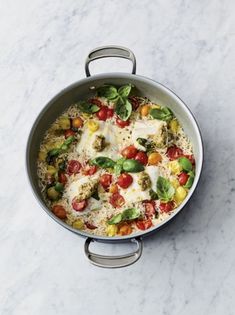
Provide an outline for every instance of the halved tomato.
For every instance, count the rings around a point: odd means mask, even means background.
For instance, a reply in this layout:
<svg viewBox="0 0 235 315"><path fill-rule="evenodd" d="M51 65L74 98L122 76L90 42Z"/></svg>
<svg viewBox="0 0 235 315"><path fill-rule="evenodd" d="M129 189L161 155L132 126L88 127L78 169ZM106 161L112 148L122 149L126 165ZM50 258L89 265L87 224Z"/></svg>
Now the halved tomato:
<svg viewBox="0 0 235 315"><path fill-rule="evenodd" d="M124 206L125 200L119 193L115 193L113 194L112 194L109 200L110 204L114 207L117 208L122 206L123 204Z"/></svg>
<svg viewBox="0 0 235 315"><path fill-rule="evenodd" d="M170 160L174 160L179 158L183 156L183 150L180 148L176 146L172 146L168 148L167 151L167 155Z"/></svg>
<svg viewBox="0 0 235 315"><path fill-rule="evenodd" d="M68 163L67 169L67 173L70 175L79 173L79 172L81 168L81 163L79 161L75 160L70 160Z"/></svg>
<svg viewBox="0 0 235 315"><path fill-rule="evenodd" d="M140 220L136 221L136 226L139 228L137 229L144 230L149 229L152 225L152 221L151 219L147 219L145 220Z"/></svg>
<svg viewBox="0 0 235 315"><path fill-rule="evenodd" d="M87 204L87 200L86 199L81 201L78 201L76 197L74 198L73 198L72 202L72 206L75 211L82 211L86 208Z"/></svg>
<svg viewBox="0 0 235 315"><path fill-rule="evenodd" d="M145 211L145 215L149 220L149 218L153 218L154 217L156 213L155 204L154 200L149 200L151 201L144 201L143 204L144 202Z"/></svg>

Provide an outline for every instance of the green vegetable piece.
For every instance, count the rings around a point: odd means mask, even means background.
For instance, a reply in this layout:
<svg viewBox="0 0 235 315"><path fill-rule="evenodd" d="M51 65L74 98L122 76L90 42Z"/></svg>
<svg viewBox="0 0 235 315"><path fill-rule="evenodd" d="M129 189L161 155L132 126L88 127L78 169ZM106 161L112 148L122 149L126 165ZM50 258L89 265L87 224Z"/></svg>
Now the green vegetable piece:
<svg viewBox="0 0 235 315"><path fill-rule="evenodd" d="M123 164L126 159L125 158L121 158L117 160L115 165L114 168L114 172L117 176L120 175L123 169Z"/></svg>
<svg viewBox="0 0 235 315"><path fill-rule="evenodd" d="M173 119L173 114L171 110L170 109L166 107L162 107L161 109L154 108L150 110L150 116L151 114L152 118L162 120L168 122Z"/></svg>
<svg viewBox="0 0 235 315"><path fill-rule="evenodd" d="M153 142L148 140L144 138L137 138L136 140L139 144L145 148L147 152L150 152L154 150L155 148L155 146Z"/></svg>
<svg viewBox="0 0 235 315"><path fill-rule="evenodd" d="M137 218L141 215L140 210L135 208L130 208L123 211L123 212L116 215L111 218L108 222L108 224L112 225L113 224L117 224L121 222L122 221L133 220Z"/></svg>
<svg viewBox="0 0 235 315"><path fill-rule="evenodd" d="M53 157L59 155L59 154L61 150L59 149L53 149L49 151L48 154L49 157Z"/></svg>
<svg viewBox="0 0 235 315"><path fill-rule="evenodd" d="M132 106L128 99L119 97L116 103L115 110L115 111L119 118L123 120L124 121L128 120L132 112Z"/></svg>
<svg viewBox="0 0 235 315"><path fill-rule="evenodd" d="M75 137L74 136L70 136L64 141L63 145L70 145L75 139Z"/></svg>
<svg viewBox="0 0 235 315"><path fill-rule="evenodd" d="M108 100L112 100L116 98L118 95L118 93L116 87L115 87L111 85L104 85L100 87L99 87L97 91L98 95L98 96L107 98Z"/></svg>
<svg viewBox="0 0 235 315"><path fill-rule="evenodd" d="M111 225L113 224L117 224L121 222L122 218L122 213L120 213L116 215L111 218L107 223Z"/></svg>
<svg viewBox="0 0 235 315"><path fill-rule="evenodd" d="M160 199L161 200L167 202L171 200L172 200L173 196L174 196L175 190L173 186L170 182L170 181L165 178L161 176L159 176L157 182L157 194Z"/></svg>
<svg viewBox="0 0 235 315"><path fill-rule="evenodd" d="M191 171L192 169L192 164L189 159L185 157L182 157L178 159L179 164L180 164L184 171L185 170L187 172Z"/></svg>
<svg viewBox="0 0 235 315"><path fill-rule="evenodd" d="M57 182L54 187L57 192L62 192L64 189L64 187L62 183L58 182Z"/></svg>
<svg viewBox="0 0 235 315"><path fill-rule="evenodd" d="M98 190L94 190L96 191L90 196L93 198L97 200L100 200L100 198L98 194Z"/></svg>
<svg viewBox="0 0 235 315"><path fill-rule="evenodd" d="M110 168L114 168L115 164L115 162L111 159L107 157L103 157L102 156L98 157L92 160L91 163L93 165L95 165L105 169Z"/></svg>
<svg viewBox="0 0 235 315"><path fill-rule="evenodd" d="M56 188L54 187L49 187L47 190L47 195L49 199L55 201L59 199L60 195L60 193L54 189Z"/></svg>
<svg viewBox="0 0 235 315"><path fill-rule="evenodd" d="M132 159L126 159L123 163L123 170L127 172L135 173L140 172L144 170L144 168L143 164L142 164L136 160Z"/></svg>
<svg viewBox="0 0 235 315"><path fill-rule="evenodd" d="M151 190L150 188L149 193L151 200L158 200L159 198L157 193L152 189Z"/></svg>
<svg viewBox="0 0 235 315"><path fill-rule="evenodd" d="M63 151L67 151L68 149L68 145L64 144L63 144L60 149Z"/></svg>
<svg viewBox="0 0 235 315"><path fill-rule="evenodd" d="M134 85L128 84L123 86L122 86L118 89L118 93L120 97L125 98L127 98L129 95L133 86Z"/></svg>
<svg viewBox="0 0 235 315"><path fill-rule="evenodd" d="M100 110L99 106L90 103L85 101L82 101L77 104L78 109L82 112L84 113L91 114L98 112Z"/></svg>
<svg viewBox="0 0 235 315"><path fill-rule="evenodd" d="M189 177L186 183L183 187L187 189L190 189L194 181L195 176L194 172L191 171L187 174L189 174Z"/></svg>

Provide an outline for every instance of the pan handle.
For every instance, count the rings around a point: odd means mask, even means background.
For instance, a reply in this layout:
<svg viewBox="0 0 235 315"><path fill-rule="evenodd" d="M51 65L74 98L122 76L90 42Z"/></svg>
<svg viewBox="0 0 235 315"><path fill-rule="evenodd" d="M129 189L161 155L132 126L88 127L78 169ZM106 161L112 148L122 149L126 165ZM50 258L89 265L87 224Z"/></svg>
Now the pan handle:
<svg viewBox="0 0 235 315"><path fill-rule="evenodd" d="M133 65L132 70L132 74L136 74L136 59L134 54L132 51L125 47L109 45L110 46L104 46L96 48L90 52L85 62L85 69L86 75L87 77L91 76L90 72L89 67L90 62L95 60L98 59L110 57L115 57L127 59L131 61Z"/></svg>
<svg viewBox="0 0 235 315"><path fill-rule="evenodd" d="M130 240L133 242L138 246L134 252L122 255L114 256L108 256L96 254L89 251L89 246L92 241L94 241L95 240L91 238L87 238L84 246L85 254L89 261L94 265L105 268L119 268L128 266L134 263L141 257L143 246L143 242L141 238L137 238Z"/></svg>

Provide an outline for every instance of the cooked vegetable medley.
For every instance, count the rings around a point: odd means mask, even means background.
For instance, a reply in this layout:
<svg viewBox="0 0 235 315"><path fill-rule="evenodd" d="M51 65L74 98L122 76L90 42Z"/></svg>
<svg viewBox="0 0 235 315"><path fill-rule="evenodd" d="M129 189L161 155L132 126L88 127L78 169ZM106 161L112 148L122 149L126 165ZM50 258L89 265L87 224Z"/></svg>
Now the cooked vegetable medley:
<svg viewBox="0 0 235 315"><path fill-rule="evenodd" d="M135 96L135 88L130 84L119 87L105 85L98 88L94 97L72 105L54 122L46 133L38 156L38 173L40 186L47 205L56 216L74 228L98 235L111 237L128 235L142 230L146 230L161 223L182 203L193 183L195 174L195 162L191 144L174 114L168 107L153 102L145 97Z"/></svg>

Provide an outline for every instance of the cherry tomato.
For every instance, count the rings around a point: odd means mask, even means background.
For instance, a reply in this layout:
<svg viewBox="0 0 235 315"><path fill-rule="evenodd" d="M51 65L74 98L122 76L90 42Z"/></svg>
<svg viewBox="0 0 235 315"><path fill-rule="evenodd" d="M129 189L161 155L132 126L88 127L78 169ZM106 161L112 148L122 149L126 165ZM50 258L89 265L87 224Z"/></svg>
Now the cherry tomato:
<svg viewBox="0 0 235 315"><path fill-rule="evenodd" d="M136 149L134 145L131 145L125 148L121 151L122 156L128 159L132 159L135 158L138 152L138 150Z"/></svg>
<svg viewBox="0 0 235 315"><path fill-rule="evenodd" d="M169 147L167 150L167 156L168 156L170 160L174 160L179 158L183 156L183 152L181 148L180 150L180 148L176 146L171 146L173 147Z"/></svg>
<svg viewBox="0 0 235 315"><path fill-rule="evenodd" d="M81 163L79 161L75 160L70 160L68 163L67 169L67 173L70 175L79 173L79 172L81 168Z"/></svg>
<svg viewBox="0 0 235 315"><path fill-rule="evenodd" d="M94 223L89 222L85 222L85 224L88 229L92 229L92 230L97 228L98 227L93 224Z"/></svg>
<svg viewBox="0 0 235 315"><path fill-rule="evenodd" d="M54 205L52 208L52 212L59 218L63 220L64 219L66 219L67 215L66 216L66 212L63 206L59 205Z"/></svg>
<svg viewBox="0 0 235 315"><path fill-rule="evenodd" d="M131 96L133 97L129 97L129 100L131 103L133 110L135 110L139 107L140 103L140 101L137 97Z"/></svg>
<svg viewBox="0 0 235 315"><path fill-rule="evenodd" d="M106 106L102 106L100 110L96 113L96 115L99 120L106 121L108 117L108 107Z"/></svg>
<svg viewBox="0 0 235 315"><path fill-rule="evenodd" d="M109 191L109 192L113 194L113 193L117 193L118 191L118 186L115 184L114 184L110 186Z"/></svg>
<svg viewBox="0 0 235 315"><path fill-rule="evenodd" d="M72 127L75 128L81 128L83 125L83 120L79 117L75 117L77 118L73 118L72 121Z"/></svg>
<svg viewBox="0 0 235 315"><path fill-rule="evenodd" d="M189 177L189 175L185 172L183 172L179 174L178 179L180 185L182 186L186 184Z"/></svg>
<svg viewBox="0 0 235 315"><path fill-rule="evenodd" d="M136 225L140 230L144 230L149 229L152 225L152 221L151 219L147 219L145 220L137 220Z"/></svg>
<svg viewBox="0 0 235 315"><path fill-rule="evenodd" d="M133 181L133 177L129 174L128 173L124 173L120 175L117 180L117 184L122 188L126 189L127 188L131 185Z"/></svg>
<svg viewBox="0 0 235 315"><path fill-rule="evenodd" d="M125 201L123 197L118 193L113 193L109 200L109 201L112 206L116 208L118 207L122 207L120 206L124 205Z"/></svg>
<svg viewBox="0 0 235 315"><path fill-rule="evenodd" d="M152 218L154 217L156 213L155 207L155 203L152 199L152 201L144 201L145 212L145 216L148 218Z"/></svg>
<svg viewBox="0 0 235 315"><path fill-rule="evenodd" d="M146 153L142 152L138 152L136 156L135 155L135 160L136 160L142 164L145 165L147 165L148 161L148 157Z"/></svg>
<svg viewBox="0 0 235 315"><path fill-rule="evenodd" d="M64 135L66 139L71 136L74 136L75 134L75 132L73 130L69 129L65 131L64 134Z"/></svg>
<svg viewBox="0 0 235 315"><path fill-rule="evenodd" d="M83 170L83 174L87 176L87 175L91 175L90 176L96 173L97 169L97 166L93 165L91 166L87 165Z"/></svg>
<svg viewBox="0 0 235 315"><path fill-rule="evenodd" d="M100 183L104 189L107 189L110 185L112 181L112 175L110 174L103 174L100 178Z"/></svg>
<svg viewBox="0 0 235 315"><path fill-rule="evenodd" d="M114 114L114 112L113 108L108 108L107 111L107 118L112 118Z"/></svg>
<svg viewBox="0 0 235 315"><path fill-rule="evenodd" d="M86 208L87 204L87 200L86 199L81 201L78 201L76 197L74 197L72 201L72 206L75 211L82 211Z"/></svg>
<svg viewBox="0 0 235 315"><path fill-rule="evenodd" d="M173 211L174 206L174 202L172 201L170 202L165 203L161 202L160 204L160 208L161 212L163 212L167 213L171 211L172 209Z"/></svg>
<svg viewBox="0 0 235 315"><path fill-rule="evenodd" d="M116 120L116 124L121 128L125 128L125 127L130 125L130 121L129 120L125 121L124 121L117 117Z"/></svg>
<svg viewBox="0 0 235 315"><path fill-rule="evenodd" d="M91 98L89 101L89 103L96 105L100 107L103 105L102 101L96 98Z"/></svg>
<svg viewBox="0 0 235 315"><path fill-rule="evenodd" d="M63 184L64 186L67 182L67 178L65 174L65 172L60 172L58 178L59 176L58 180L59 178L59 182Z"/></svg>
<svg viewBox="0 0 235 315"><path fill-rule="evenodd" d="M124 236L124 235L128 235L132 233L132 229L130 225L126 223L122 223L119 227L118 232L118 234Z"/></svg>
<svg viewBox="0 0 235 315"><path fill-rule="evenodd" d="M193 165L195 165L195 159L193 155L184 155L184 157L188 158L192 164Z"/></svg>

